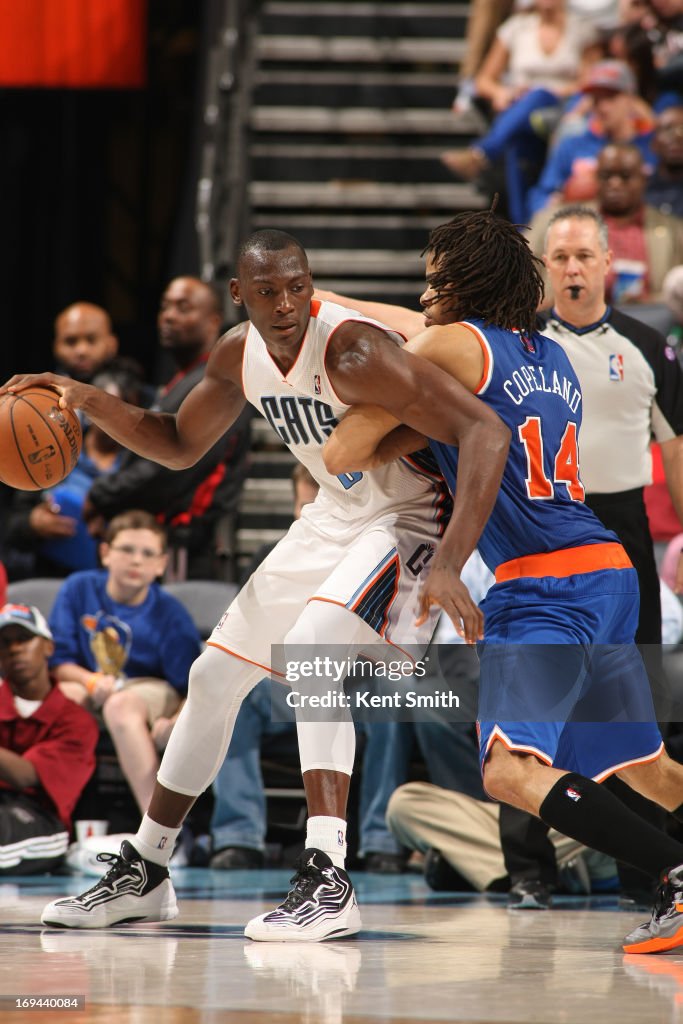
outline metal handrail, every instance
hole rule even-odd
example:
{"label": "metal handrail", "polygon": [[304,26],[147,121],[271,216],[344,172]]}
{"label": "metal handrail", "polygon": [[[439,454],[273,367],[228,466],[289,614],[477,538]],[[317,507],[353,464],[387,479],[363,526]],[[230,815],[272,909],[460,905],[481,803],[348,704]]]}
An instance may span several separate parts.
{"label": "metal handrail", "polygon": [[211,282],[231,277],[238,243],[247,226],[247,190],[249,175],[247,136],[254,63],[254,43],[259,5],[247,0],[221,0],[217,39],[207,55],[202,113],[204,133],[200,149],[199,173],[196,192],[195,219],[199,256],[199,271],[202,279]]}

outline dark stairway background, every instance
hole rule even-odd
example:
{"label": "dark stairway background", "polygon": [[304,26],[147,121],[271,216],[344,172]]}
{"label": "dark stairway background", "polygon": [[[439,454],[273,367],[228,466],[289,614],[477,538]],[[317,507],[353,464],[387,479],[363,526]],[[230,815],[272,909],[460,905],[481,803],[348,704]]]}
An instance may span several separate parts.
{"label": "dark stairway background", "polygon": [[270,0],[262,5],[253,58],[253,89],[249,120],[249,175],[248,200],[250,228],[279,227],[297,236],[308,250],[316,284],[354,295],[414,305],[422,287],[423,265],[420,255],[430,229],[461,210],[480,208],[487,202],[469,185],[456,182],[438,160],[441,151],[475,136],[481,127],[475,112],[469,121],[455,118],[451,110],[469,5],[443,2],[410,3],[302,0]]}
{"label": "dark stairway background", "polygon": [[[254,229],[278,227],[295,235],[307,248],[316,285],[344,293],[416,307],[423,285],[424,264],[420,256],[430,229],[462,210],[483,208],[488,201],[471,186],[457,182],[439,162],[439,153],[474,138],[483,128],[480,115],[456,119],[451,111],[470,5],[448,2],[393,3],[386,0],[267,0],[259,5],[250,4],[237,32],[223,36],[234,47],[233,61],[240,71],[222,78],[231,92],[231,131],[213,151],[222,156],[223,186],[215,170],[203,180],[215,206],[206,221],[208,241],[206,264],[220,280],[232,276],[236,244]],[[261,545],[277,540],[291,523],[293,459],[264,420],[255,419],[251,471],[244,490],[237,527],[237,558],[241,570]],[[210,103],[207,107],[219,130],[221,123]],[[233,205],[221,207],[221,194]]]}

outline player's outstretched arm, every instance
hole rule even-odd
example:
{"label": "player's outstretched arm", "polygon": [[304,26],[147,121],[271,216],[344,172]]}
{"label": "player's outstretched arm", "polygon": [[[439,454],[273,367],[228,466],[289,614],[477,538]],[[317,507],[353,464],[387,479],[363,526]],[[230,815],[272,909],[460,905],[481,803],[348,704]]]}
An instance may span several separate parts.
{"label": "player's outstretched arm", "polygon": [[129,404],[93,386],[50,373],[25,375],[16,375],[0,389],[0,395],[5,392],[18,392],[32,386],[52,387],[60,396],[59,407],[82,410],[91,422],[95,423],[117,442],[141,456],[173,469],[185,468],[194,464],[225,432],[239,415],[246,401],[241,388],[241,367],[244,339],[237,326],[217,343],[208,361],[204,378],[188,395],[175,415],[153,412]]}
{"label": "player's outstretched arm", "polygon": [[364,315],[377,320],[409,339],[424,330],[424,316],[420,312],[401,306],[380,302],[364,300],[316,288],[314,297],[323,300],[327,300],[357,311]]}
{"label": "player's outstretched arm", "polygon": [[[365,325],[347,323],[341,326],[333,337],[327,352],[327,367],[332,385],[342,401],[351,405],[374,403],[419,433],[459,448],[458,474],[453,516],[433,563],[423,604],[439,603],[463,632],[465,637],[471,643],[479,637],[482,625],[481,614],[458,575],[476,545],[497,497],[509,449],[510,432],[500,418],[448,372],[427,359],[397,347],[379,330]],[[429,333],[430,347],[441,350],[446,332],[459,329],[431,328]],[[465,359],[468,379],[472,372],[471,359]],[[438,331],[439,343],[431,340]],[[470,334],[466,332],[462,339],[469,341]]]}
{"label": "player's outstretched arm", "polygon": [[396,418],[376,405],[360,405],[351,408],[336,427],[323,448],[323,457],[326,468],[332,475],[373,469],[425,447],[427,443],[426,438],[411,428],[399,423]]}

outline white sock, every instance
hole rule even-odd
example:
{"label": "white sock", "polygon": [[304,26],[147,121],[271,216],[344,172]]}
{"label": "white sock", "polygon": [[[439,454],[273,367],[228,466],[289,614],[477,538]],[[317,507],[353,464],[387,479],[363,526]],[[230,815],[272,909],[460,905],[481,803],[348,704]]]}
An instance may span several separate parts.
{"label": "white sock", "polygon": [[170,859],[174,849],[176,841],[181,829],[164,826],[152,820],[148,815],[144,814],[137,833],[132,841],[133,845],[143,858],[159,865],[166,866]]}
{"label": "white sock", "polygon": [[342,819],[335,817],[322,815],[310,817],[307,822],[307,827],[305,847],[319,849],[328,855],[336,867],[343,869],[345,864],[345,858],[347,849],[346,838],[346,822]]}

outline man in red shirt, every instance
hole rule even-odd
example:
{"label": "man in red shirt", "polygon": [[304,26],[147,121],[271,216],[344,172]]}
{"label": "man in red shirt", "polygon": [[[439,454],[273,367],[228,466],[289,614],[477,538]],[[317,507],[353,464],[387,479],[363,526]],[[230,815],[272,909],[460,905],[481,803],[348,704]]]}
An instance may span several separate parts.
{"label": "man in red shirt", "polygon": [[0,802],[0,875],[36,873],[51,870],[62,860],[69,844],[70,816],[84,787],[94,770],[98,727],[90,714],[64,696],[48,675],[48,660],[54,649],[51,632],[38,608],[7,603],[0,610]]}

